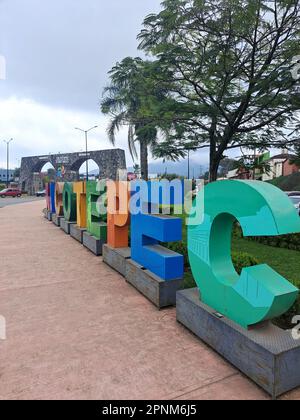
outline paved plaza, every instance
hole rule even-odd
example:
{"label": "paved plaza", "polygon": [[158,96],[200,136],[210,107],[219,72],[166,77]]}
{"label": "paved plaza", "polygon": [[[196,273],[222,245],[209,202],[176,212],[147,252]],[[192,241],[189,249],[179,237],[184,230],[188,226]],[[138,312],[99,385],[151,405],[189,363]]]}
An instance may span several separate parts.
{"label": "paved plaza", "polygon": [[[5,317],[7,325],[7,339],[0,341],[0,399],[197,399],[269,399],[266,394],[184,328],[176,322],[175,308],[159,311],[120,276],[79,244],[41,216],[44,202],[38,201],[0,209],[1,254],[0,288],[0,315]],[[300,389],[284,396],[285,399],[300,399]]]}

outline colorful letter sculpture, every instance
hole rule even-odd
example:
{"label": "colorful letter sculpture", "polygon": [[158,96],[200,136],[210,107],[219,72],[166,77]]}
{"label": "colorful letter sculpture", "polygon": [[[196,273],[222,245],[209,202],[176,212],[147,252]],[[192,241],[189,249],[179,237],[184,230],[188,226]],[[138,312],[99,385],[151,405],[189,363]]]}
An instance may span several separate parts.
{"label": "colorful letter sculpture", "polygon": [[113,248],[124,248],[128,247],[128,238],[130,221],[129,208],[129,204],[130,194],[128,190],[128,182],[115,182],[108,182],[107,187],[108,212],[107,217],[107,244]]}
{"label": "colorful letter sculpture", "polygon": [[183,277],[183,271],[184,263],[183,256],[163,247],[159,245],[159,242],[167,242],[180,241],[182,238],[182,223],[181,219],[163,216],[154,216],[142,214],[132,215],[131,230],[131,252],[132,260],[136,262],[161,278],[166,281],[181,278]]}
{"label": "colorful letter sculpture", "polygon": [[200,292],[200,300],[218,312],[245,328],[265,320],[269,320],[285,313],[294,303],[299,290],[267,265],[260,265],[243,269],[241,276],[237,274],[233,265],[231,255],[231,238],[233,225],[236,219],[240,224],[245,236],[272,236],[300,232],[300,220],[292,204],[286,195],[275,187],[267,183],[250,181],[223,181],[210,184],[199,194],[199,198],[204,194],[205,200],[203,224],[188,227],[188,244],[189,256],[193,274]]}
{"label": "colorful letter sculpture", "polygon": [[46,193],[46,208],[49,213],[51,210],[51,200],[50,189],[50,185],[48,182],[45,187]]}
{"label": "colorful letter sculpture", "polygon": [[87,224],[86,219],[87,221],[87,213],[86,186],[86,182],[74,182],[73,185],[73,190],[76,195],[77,211],[77,226],[82,229],[86,228]]}
{"label": "colorful letter sculpture", "polygon": [[64,219],[69,222],[75,222],[77,217],[76,195],[73,190],[73,183],[66,182],[65,184],[64,182],[63,197],[63,209]]}
{"label": "colorful letter sculpture", "polygon": [[99,211],[101,206],[104,206],[104,198],[103,196],[106,192],[106,188],[101,188],[101,181],[88,181],[86,186],[87,202],[87,230],[90,234],[96,238],[106,242],[107,238],[107,223],[106,225],[107,216],[103,214]]}
{"label": "colorful letter sculpture", "polygon": [[57,182],[55,185],[55,201],[56,213],[58,217],[62,217],[64,215],[63,198],[64,182]]}
{"label": "colorful letter sculpture", "polygon": [[55,198],[55,194],[56,184],[55,183],[51,183],[49,184],[50,194],[50,212],[53,214],[57,213],[56,212]]}

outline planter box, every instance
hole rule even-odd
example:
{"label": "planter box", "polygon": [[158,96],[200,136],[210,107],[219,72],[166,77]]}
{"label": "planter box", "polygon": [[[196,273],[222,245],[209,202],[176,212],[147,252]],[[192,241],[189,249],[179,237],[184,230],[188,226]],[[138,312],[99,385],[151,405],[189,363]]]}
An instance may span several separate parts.
{"label": "planter box", "polygon": [[52,216],[52,222],[58,227],[60,227],[61,220],[63,217],[61,216],[57,216],[57,215],[53,213]]}
{"label": "planter box", "polygon": [[71,224],[70,229],[70,234],[72,238],[73,238],[82,244],[83,244],[83,235],[86,230],[85,228],[80,228],[75,224]]}
{"label": "planter box", "polygon": [[125,277],[126,275],[126,266],[127,262],[131,257],[131,252],[130,248],[121,248],[115,249],[105,244],[103,247],[103,261],[115,270]]}
{"label": "planter box", "polygon": [[177,320],[241,371],[267,392],[274,398],[300,386],[300,340],[294,340],[290,331],[283,331],[269,322],[263,323],[247,330],[217,313],[199,300],[199,292],[197,288],[177,292]]}
{"label": "planter box", "polygon": [[160,309],[166,307],[176,305],[176,292],[182,288],[183,283],[183,279],[177,279],[166,281],[157,276],[136,263],[132,260],[127,260],[126,265],[126,281],[132,285]]}
{"label": "planter box", "polygon": [[70,229],[71,225],[75,225],[76,223],[77,222],[72,222],[66,221],[63,217],[60,221],[60,227],[66,234],[70,235]]}
{"label": "planter box", "polygon": [[84,232],[83,235],[83,245],[88,249],[95,255],[97,256],[101,256],[102,254],[102,248],[105,243],[105,242],[93,236],[89,233],[88,232]]}

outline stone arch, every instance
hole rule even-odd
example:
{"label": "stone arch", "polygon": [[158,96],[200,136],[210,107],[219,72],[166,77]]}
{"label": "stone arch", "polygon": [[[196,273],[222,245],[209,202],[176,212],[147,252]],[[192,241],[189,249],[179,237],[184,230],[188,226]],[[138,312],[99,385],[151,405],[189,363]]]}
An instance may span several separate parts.
{"label": "stone arch", "polygon": [[75,153],[59,154],[40,156],[35,156],[22,158],[20,180],[20,186],[22,190],[34,195],[35,193],[34,174],[40,172],[46,163],[50,162],[58,173],[59,168],[63,168],[63,173],[61,179],[58,175],[57,180],[70,181],[70,182],[78,180],[78,173],[81,166],[87,159],[91,159],[99,166],[100,178],[117,179],[118,169],[126,169],[126,160],[124,150],[118,149],[111,149],[107,150],[94,151],[86,153]]}

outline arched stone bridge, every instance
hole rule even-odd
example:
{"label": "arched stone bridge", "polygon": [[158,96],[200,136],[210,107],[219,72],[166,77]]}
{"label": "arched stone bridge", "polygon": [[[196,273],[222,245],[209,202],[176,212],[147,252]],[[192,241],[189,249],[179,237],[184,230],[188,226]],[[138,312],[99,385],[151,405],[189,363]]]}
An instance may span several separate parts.
{"label": "arched stone bridge", "polygon": [[64,168],[64,174],[62,178],[56,176],[56,180],[73,181],[77,181],[79,178],[79,168],[88,160],[94,160],[99,167],[100,178],[103,179],[109,178],[115,180],[119,169],[126,170],[126,160],[124,150],[118,149],[111,149],[109,150],[73,153],[47,155],[26,157],[22,158],[20,178],[20,188],[30,194],[35,194],[37,188],[36,186],[35,177],[40,173],[42,169],[47,163],[51,163],[57,174],[62,165]]}

